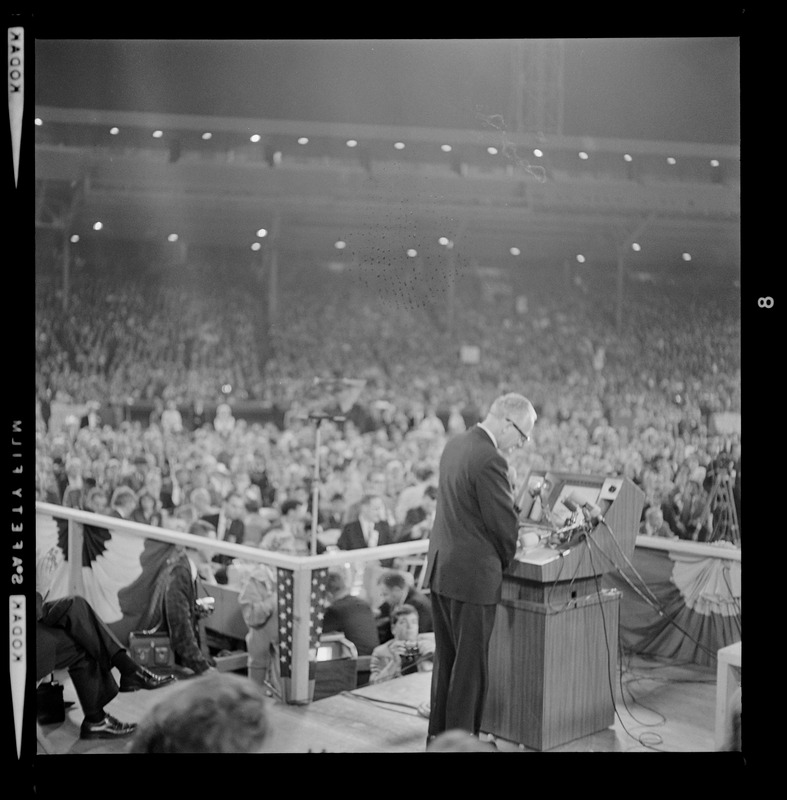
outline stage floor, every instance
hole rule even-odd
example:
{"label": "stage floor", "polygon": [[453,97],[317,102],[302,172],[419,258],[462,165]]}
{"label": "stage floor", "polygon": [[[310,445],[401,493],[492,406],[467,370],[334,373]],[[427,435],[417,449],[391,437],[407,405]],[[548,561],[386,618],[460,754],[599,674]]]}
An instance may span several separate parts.
{"label": "stage floor", "polygon": [[[714,668],[633,657],[615,686],[617,714],[611,727],[555,748],[548,752],[710,752],[714,750],[716,678]],[[268,753],[395,753],[424,752],[428,721],[417,713],[418,706],[429,699],[431,673],[420,673],[373,686],[367,686],[301,706],[283,704],[271,698],[268,707],[272,729],[264,751]],[[80,741],[81,710],[77,703],[68,710],[65,723],[38,727],[38,754],[117,754],[125,752],[128,741]],[[137,721],[175,685],[156,690],[119,694],[106,709],[122,721]],[[514,752],[537,752],[497,738],[498,750]],[[64,683],[66,700],[77,700],[66,671],[57,674]]]}

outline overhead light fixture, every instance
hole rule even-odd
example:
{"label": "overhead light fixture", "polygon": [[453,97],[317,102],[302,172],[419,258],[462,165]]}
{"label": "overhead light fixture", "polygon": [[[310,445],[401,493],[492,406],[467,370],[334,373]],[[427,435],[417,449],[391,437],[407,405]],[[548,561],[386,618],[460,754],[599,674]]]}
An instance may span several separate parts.
{"label": "overhead light fixture", "polygon": [[449,242],[448,238],[443,236],[444,237],[439,237],[438,242],[441,245],[446,246]]}
{"label": "overhead light fixture", "polygon": [[152,134],[153,138],[161,138],[163,135],[163,131],[159,130],[155,130]]}
{"label": "overhead light fixture", "polygon": [[97,231],[102,229],[103,227],[103,223],[99,221],[98,221],[93,224],[93,229]]}
{"label": "overhead light fixture", "polygon": [[510,250],[511,255],[515,256],[519,256],[521,254],[521,250],[517,247],[511,247]]}
{"label": "overhead light fixture", "polygon": [[686,252],[682,253],[682,259],[687,262],[691,261],[692,257],[690,253]]}
{"label": "overhead light fixture", "polygon": [[346,141],[346,146],[347,146],[351,148],[356,147],[358,144],[357,140],[351,139]]}
{"label": "overhead light fixture", "polygon": [[623,157],[624,161],[628,162],[632,162],[632,156],[629,154],[627,153],[623,155]]}
{"label": "overhead light fixture", "polygon": [[204,132],[201,138],[204,140],[208,140],[212,138],[212,133],[210,132]]}
{"label": "overhead light fixture", "polygon": [[585,263],[586,259],[584,255],[580,254],[577,254],[576,259],[578,263]]}
{"label": "overhead light fixture", "polygon": [[174,233],[170,233],[167,238],[169,242],[175,242],[179,239],[178,234]]}
{"label": "overhead light fixture", "polygon": [[407,256],[413,258],[417,256],[417,250],[411,248],[407,250]]}
{"label": "overhead light fixture", "polygon": [[119,133],[119,128],[115,126],[114,125],[111,129],[110,127],[109,133],[112,135],[118,135]]}
{"label": "overhead light fixture", "polygon": [[667,157],[667,163],[671,165],[675,165],[676,163],[676,159],[673,157]]}
{"label": "overhead light fixture", "polygon": [[493,146],[489,146],[488,148],[487,146],[487,152],[491,155],[495,155],[499,152],[497,148]]}
{"label": "overhead light fixture", "polygon": [[579,158],[583,160],[587,160],[589,157],[588,153],[584,151],[580,151],[578,154]]}
{"label": "overhead light fixture", "polygon": [[451,152],[452,148],[451,145],[447,144],[443,144],[442,146],[441,144],[441,150],[446,153]]}
{"label": "overhead light fixture", "polygon": [[80,239],[79,235],[75,234],[73,234],[70,238],[70,242],[73,243],[77,243]]}
{"label": "overhead light fixture", "polygon": [[343,240],[339,240],[335,242],[335,248],[341,250],[345,248],[346,244]]}
{"label": "overhead light fixture", "polygon": [[720,162],[716,159],[711,159],[710,164],[711,166],[715,168],[720,166]]}
{"label": "overhead light fixture", "polygon": [[252,251],[258,251],[261,249],[261,245],[259,242],[255,242],[251,244],[251,247]]}
{"label": "overhead light fixture", "polygon": [[43,122],[41,118],[35,118],[34,123],[37,126],[42,126],[43,124]]}
{"label": "overhead light fixture", "polygon": [[268,232],[266,229],[262,228],[259,228],[256,233],[257,237],[262,238],[266,237]]}
{"label": "overhead light fixture", "polygon": [[255,133],[250,136],[250,140],[251,142],[256,143],[260,141],[261,140],[261,136],[259,134]]}
{"label": "overhead light fixture", "polygon": [[405,143],[404,143],[400,141],[394,143],[394,148],[398,150],[403,150],[405,147]]}
{"label": "overhead light fixture", "polygon": [[[533,151],[534,156],[535,156],[539,158],[543,157],[543,151],[542,151],[538,148]],[[581,155],[580,153],[580,157],[582,157]]]}
{"label": "overhead light fixture", "polygon": [[308,137],[302,136],[304,137],[299,137],[297,141],[299,145],[304,145],[308,144],[309,141]]}
{"label": "overhead light fixture", "polygon": [[633,249],[636,253],[637,252],[641,251],[641,247],[640,244],[636,243],[632,243],[632,251]]}

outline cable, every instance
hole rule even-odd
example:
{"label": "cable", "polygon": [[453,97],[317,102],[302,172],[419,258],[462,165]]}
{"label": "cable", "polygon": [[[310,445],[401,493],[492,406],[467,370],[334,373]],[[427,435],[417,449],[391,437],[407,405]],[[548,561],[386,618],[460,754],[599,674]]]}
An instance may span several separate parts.
{"label": "cable", "polygon": [[627,563],[631,568],[653,599],[652,603],[634,586],[618,564],[590,537],[586,538],[605,556],[631,588],[661,616],[668,622],[674,626],[699,648],[712,658],[716,658],[716,654],[696,639],[687,631],[671,616],[665,610],[660,602],[650,590],[642,577],[622,550],[612,531],[606,523],[605,524],[612,540]]}

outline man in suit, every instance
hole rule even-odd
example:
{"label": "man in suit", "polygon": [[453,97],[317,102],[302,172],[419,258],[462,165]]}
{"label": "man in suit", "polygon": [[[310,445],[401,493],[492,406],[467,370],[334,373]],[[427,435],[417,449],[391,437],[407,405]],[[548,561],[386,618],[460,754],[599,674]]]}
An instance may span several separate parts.
{"label": "man in suit", "polygon": [[[394,543],[395,535],[386,519],[387,511],[383,498],[376,494],[366,494],[360,499],[358,519],[345,524],[337,542],[337,547],[342,550],[360,549]],[[382,601],[377,581],[381,567],[392,567],[393,559],[386,559],[382,561],[371,560],[362,564],[356,563],[355,567],[363,569],[363,595],[374,610],[378,609]]]}
{"label": "man in suit", "polygon": [[386,509],[382,496],[374,494],[366,494],[360,501],[358,519],[344,525],[337,543],[339,549],[348,550],[379,546],[394,543],[394,535],[386,519]]}
{"label": "man in suit", "polygon": [[[238,492],[232,491],[225,498],[221,509],[218,514],[210,514],[200,517],[215,527],[217,540],[239,543],[243,543],[245,532],[244,518],[246,514],[245,502],[243,496]],[[232,562],[232,556],[221,554],[215,554],[212,560],[225,567]]]}
{"label": "man in suit", "polygon": [[537,416],[532,404],[520,394],[509,393],[499,397],[493,402],[485,419],[474,427],[449,439],[441,455],[435,523],[430,534],[425,583],[430,587],[436,646],[430,698],[431,707],[427,742],[445,730],[461,728],[475,735],[479,734],[488,682],[488,647],[501,594],[503,572],[514,558],[517,541],[517,517],[505,453],[528,442]]}
{"label": "man in suit", "polygon": [[[120,692],[159,688],[172,682],[174,676],[159,676],[136,664],[108,627],[101,620],[87,601],[79,596],[68,596],[45,603],[40,593],[36,591],[36,646],[37,678],[42,678],[57,669],[67,668],[84,713],[80,734],[81,739],[106,739],[129,735],[135,730],[136,724],[120,722],[103,709]],[[116,682],[112,673],[113,666],[120,671],[120,687]]]}

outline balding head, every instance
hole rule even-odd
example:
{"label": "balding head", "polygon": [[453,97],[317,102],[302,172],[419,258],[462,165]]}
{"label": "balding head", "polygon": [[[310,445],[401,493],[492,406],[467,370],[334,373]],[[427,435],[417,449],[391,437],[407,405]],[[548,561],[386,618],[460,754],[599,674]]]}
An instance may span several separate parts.
{"label": "balding head", "polygon": [[515,393],[507,393],[496,398],[493,402],[483,423],[494,435],[497,440],[498,449],[506,451],[525,444],[528,440],[537,419],[537,415],[531,402],[521,394]]}

